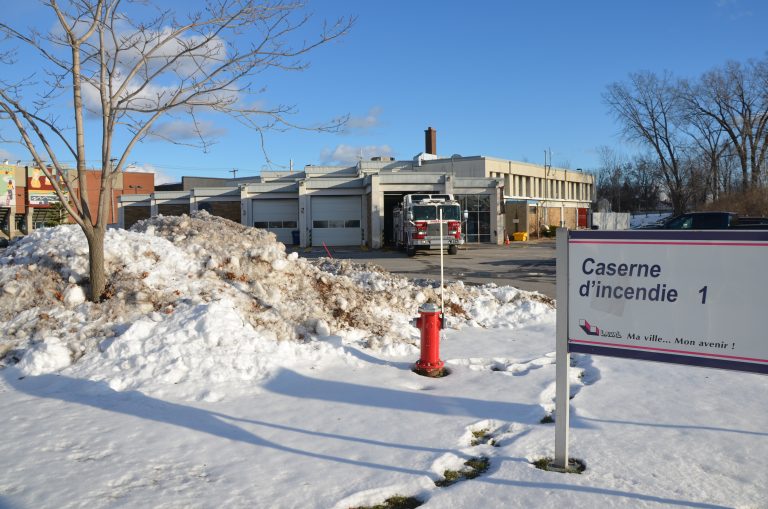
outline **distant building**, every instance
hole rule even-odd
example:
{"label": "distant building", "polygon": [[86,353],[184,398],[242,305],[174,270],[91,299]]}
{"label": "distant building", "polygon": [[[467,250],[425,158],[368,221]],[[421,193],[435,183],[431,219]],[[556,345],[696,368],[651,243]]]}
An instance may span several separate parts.
{"label": "distant building", "polygon": [[388,157],[378,157],[349,166],[307,166],[301,171],[265,171],[259,176],[240,179],[208,179],[184,176],[182,189],[134,196],[126,195],[119,200],[119,225],[127,228],[138,220],[159,214],[176,215],[203,209],[246,225],[271,230],[282,243],[312,246],[365,245],[375,249],[392,243],[392,211],[406,193],[449,193],[455,195],[469,215],[464,227],[467,242],[499,244],[516,232],[536,233],[544,226],[587,227],[586,218],[594,193],[594,178],[583,172],[518,162],[486,156],[436,156],[436,131],[430,128],[425,131],[425,151],[411,160],[395,161]]}
{"label": "distant building", "polygon": [[[62,214],[60,208],[56,206],[60,200],[53,187],[40,168],[15,164],[2,164],[0,168],[0,225],[4,236],[11,238],[43,226],[52,220],[59,220],[58,216]],[[113,187],[107,219],[109,224],[116,224],[118,219],[117,199],[124,194],[154,193],[154,173],[124,172],[117,175]],[[88,194],[87,201],[91,210],[97,210],[101,175],[101,170],[88,170],[86,174]],[[80,188],[76,170],[67,169],[64,177],[70,182],[70,186],[79,198]],[[71,219],[65,218],[64,223]]]}

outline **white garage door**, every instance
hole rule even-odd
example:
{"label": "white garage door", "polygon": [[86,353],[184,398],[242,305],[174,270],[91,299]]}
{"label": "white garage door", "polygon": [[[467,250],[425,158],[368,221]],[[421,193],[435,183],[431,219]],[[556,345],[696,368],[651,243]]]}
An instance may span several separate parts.
{"label": "white garage door", "polygon": [[253,226],[255,227],[269,230],[277,235],[277,240],[287,245],[294,244],[292,231],[298,231],[298,199],[252,199],[252,210]]}
{"label": "white garage door", "polygon": [[320,246],[324,241],[327,246],[358,246],[362,244],[362,200],[360,196],[338,196],[334,197],[314,197],[311,202],[312,218],[312,246]]}

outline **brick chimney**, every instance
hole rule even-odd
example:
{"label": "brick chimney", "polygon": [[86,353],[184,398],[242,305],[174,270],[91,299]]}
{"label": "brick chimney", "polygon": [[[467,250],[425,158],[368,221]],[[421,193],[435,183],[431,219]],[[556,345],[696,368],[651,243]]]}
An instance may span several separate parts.
{"label": "brick chimney", "polygon": [[436,130],[431,127],[427,127],[429,128],[425,132],[425,152],[429,154],[437,155],[436,142]]}

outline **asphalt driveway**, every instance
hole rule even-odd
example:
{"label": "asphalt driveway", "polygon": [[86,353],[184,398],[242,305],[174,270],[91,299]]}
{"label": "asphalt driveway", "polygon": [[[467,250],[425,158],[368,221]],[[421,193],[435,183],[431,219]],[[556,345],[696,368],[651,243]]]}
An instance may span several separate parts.
{"label": "asphalt driveway", "polygon": [[[538,241],[522,242],[514,242],[507,246],[499,246],[483,244],[471,244],[461,247],[457,255],[444,255],[444,272],[446,281],[462,281],[466,284],[481,284],[494,283],[498,285],[508,285],[531,291],[537,291],[555,299],[555,239],[547,239]],[[352,247],[329,247],[330,254],[335,258],[355,260],[361,263],[372,263],[380,266],[390,272],[400,274],[413,279],[440,279],[440,250],[418,251],[415,257],[409,258],[402,252],[390,249],[368,250]],[[315,258],[329,256],[323,247],[314,247],[299,250],[300,255],[307,258]]]}

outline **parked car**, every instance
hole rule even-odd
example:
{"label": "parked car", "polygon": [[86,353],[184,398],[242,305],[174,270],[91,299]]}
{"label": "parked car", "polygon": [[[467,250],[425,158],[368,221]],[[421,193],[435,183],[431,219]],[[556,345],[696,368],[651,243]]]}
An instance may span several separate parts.
{"label": "parked car", "polygon": [[729,212],[691,212],[672,217],[666,219],[654,224],[641,226],[637,229],[671,229],[675,230],[682,229],[704,230],[711,229],[768,229],[768,218],[760,217],[742,217],[735,213]]}

